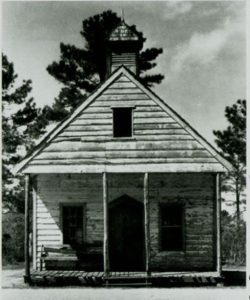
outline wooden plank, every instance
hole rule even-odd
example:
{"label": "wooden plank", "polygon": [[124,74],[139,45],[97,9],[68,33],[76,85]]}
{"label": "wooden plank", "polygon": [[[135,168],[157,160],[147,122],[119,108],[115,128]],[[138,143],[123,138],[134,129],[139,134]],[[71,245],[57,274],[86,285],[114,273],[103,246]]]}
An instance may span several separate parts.
{"label": "wooden plank", "polygon": [[44,230],[42,229],[51,230],[49,229],[53,230],[51,229],[55,230],[59,230],[59,225],[54,223],[55,224],[48,223],[50,224],[46,223],[37,223],[37,229],[39,230],[41,229]]}
{"label": "wooden plank", "polygon": [[38,243],[48,241],[61,241],[61,234],[51,234],[47,235],[39,235],[37,239],[37,241]]}
{"label": "wooden plank", "polygon": [[46,240],[42,241],[38,240],[37,243],[37,247],[44,245],[44,246],[51,245],[61,245],[62,243],[62,242],[61,238],[58,238],[58,240]]}
{"label": "wooden plank", "polygon": [[[112,119],[112,111],[110,109],[106,109],[106,111],[102,112],[104,111],[95,111],[95,112],[91,110],[92,111],[85,111],[76,119],[86,119],[90,120],[101,119],[101,120],[106,119]],[[97,114],[96,112],[97,112],[99,113]],[[74,122],[70,123],[73,124],[73,123]]]}
{"label": "wooden plank", "polygon": [[98,116],[102,114],[111,114],[112,112],[112,111],[109,106],[105,106],[99,105],[101,106],[96,105],[98,106],[93,106],[93,104],[88,107],[84,111],[81,115],[86,114],[94,114],[98,113]]}
{"label": "wooden plank", "polygon": [[81,124],[86,125],[100,125],[100,123],[103,127],[106,124],[112,124],[112,114],[111,117],[103,119],[99,116],[100,117],[95,119],[91,119],[83,118],[79,117],[68,126],[63,130],[67,130],[69,126]]}
{"label": "wooden plank", "polygon": [[63,153],[57,152],[44,152],[37,156],[33,161],[33,163],[38,161],[47,160],[54,160],[81,159],[91,159],[98,160],[98,158],[107,159],[111,160],[117,158],[151,158],[192,158],[195,163],[195,158],[212,158],[209,152],[205,150],[199,149],[184,149],[186,150],[178,149],[174,150],[170,149],[156,151],[155,149],[151,150],[145,149],[140,149],[134,150],[132,149],[120,150],[114,149],[116,150],[97,151],[93,151],[61,152]]}
{"label": "wooden plank", "polygon": [[123,65],[130,69],[130,67],[133,67],[134,70],[137,67],[135,66],[136,62],[135,60],[136,60],[135,56],[129,56],[124,55],[120,56],[116,56],[112,57],[112,62],[111,69],[114,70]]}
{"label": "wooden plank", "polygon": [[145,173],[144,176],[144,222],[145,240],[145,268],[148,276],[150,273],[150,269],[149,271],[150,263],[150,241],[149,222],[149,178],[148,173]]}
{"label": "wooden plank", "polygon": [[[127,139],[127,141],[139,141],[143,142],[150,141],[152,142],[157,141],[195,141],[190,135],[184,134],[173,135],[159,134],[151,135],[153,134],[149,135],[138,135],[135,137],[130,138],[132,139]],[[82,136],[75,139],[72,137],[60,137],[56,139],[55,139],[54,143],[62,142],[65,141],[69,142],[73,141],[90,142],[119,142],[119,141],[124,143],[126,140],[124,139],[114,138],[109,134],[98,136],[98,133],[91,132],[91,136]]]}
{"label": "wooden plank", "polygon": [[64,141],[60,143],[54,143],[52,144],[44,150],[44,153],[53,152],[67,152],[95,150],[97,151],[106,150],[124,150],[129,149],[133,150],[140,149],[146,150],[147,149],[157,150],[172,149],[205,149],[198,142],[194,141],[184,140],[180,140],[177,144],[175,140],[173,141],[158,141],[152,142],[150,141],[140,142],[132,140],[130,141],[115,141],[114,139],[111,141],[100,141],[92,142],[87,141],[83,143],[81,142],[70,142]]}
{"label": "wooden plank", "polygon": [[37,235],[37,223],[36,219],[37,215],[37,201],[36,184],[36,176],[34,176],[32,181],[33,181],[32,189],[33,207],[33,239],[32,243],[33,257],[33,269],[36,270],[37,270],[36,259],[37,261],[37,251],[36,247]]}
{"label": "wooden plank", "polygon": [[47,229],[41,230],[41,229],[37,231],[37,236],[38,234],[40,238],[41,237],[42,240],[44,238],[42,237],[51,236],[61,236],[61,232],[58,228],[58,230],[52,229]]}
{"label": "wooden plank", "polygon": [[[85,119],[95,119],[97,118],[104,119],[112,117],[112,110],[110,109],[110,105],[104,106],[103,107],[103,102],[98,103],[102,105],[98,106],[93,106],[93,104],[85,109],[83,113],[79,115],[80,118]],[[140,105],[135,107],[135,115],[143,116],[145,113],[145,117],[150,117],[151,114],[153,114],[152,117],[165,116],[170,116],[166,112],[161,109],[161,107],[157,106],[152,102],[147,100],[146,102],[140,101],[139,103]],[[125,102],[124,105],[125,107],[127,102]],[[136,105],[136,102],[131,104]]]}
{"label": "wooden plank", "polygon": [[112,52],[112,58],[114,56],[115,57],[119,57],[117,58],[125,56],[126,57],[136,57],[136,53],[134,52],[123,52],[121,56],[120,53],[118,54],[114,52]]}
{"label": "wooden plank", "polygon": [[[91,125],[87,124],[89,125],[84,124],[83,120],[78,120],[77,123],[73,124],[63,131],[64,132],[85,132],[87,131],[90,136],[91,134],[91,132],[94,131],[108,131],[112,133],[112,122],[110,122],[110,124],[97,125],[95,124]],[[70,135],[73,136],[73,135],[74,134]]]}
{"label": "wooden plank", "polygon": [[108,231],[108,184],[107,173],[105,172],[103,172],[103,211],[104,225],[104,229],[103,248],[104,266],[104,270],[105,276],[108,276],[109,274],[109,250]]}
{"label": "wooden plank", "polygon": [[150,114],[154,112],[157,113],[161,113],[167,116],[168,114],[166,112],[162,110],[162,108],[158,106],[153,103],[149,104],[151,105],[145,105],[141,104],[140,106],[136,106],[135,113],[150,113]]}
{"label": "wooden plank", "polygon": [[108,166],[117,165],[125,165],[123,164],[132,165],[136,164],[141,166],[142,164],[149,165],[155,163],[167,165],[168,164],[178,163],[180,165],[189,163],[191,164],[195,163],[212,164],[217,164],[216,160],[213,158],[156,158],[118,158],[108,159],[104,158],[94,159],[89,158],[87,159],[72,158],[67,160],[63,159],[49,160],[34,160],[29,166],[44,166],[48,165],[55,166],[59,166],[66,165],[64,166],[75,165],[100,165],[104,164]]}
{"label": "wooden plank", "polygon": [[106,101],[107,99],[110,103],[113,100],[120,100],[118,101],[127,100],[149,100],[150,98],[145,94],[141,92],[139,93],[130,94],[112,95],[105,95],[103,94],[98,97],[96,101],[97,102],[102,101]]}
{"label": "wooden plank", "polygon": [[58,134],[58,138],[63,138],[68,137],[70,138],[72,137],[85,138],[83,139],[88,138],[92,136],[92,138],[94,137],[98,139],[99,137],[101,138],[107,136],[110,138],[113,135],[111,127],[110,130],[105,130],[107,131],[102,130],[90,131],[72,132],[62,132],[59,136]]}
{"label": "wooden plank", "polygon": [[163,134],[155,134],[151,133],[153,134],[143,135],[138,135],[136,136],[136,140],[141,141],[179,141],[183,140],[190,141],[194,141],[194,140],[190,135],[184,134],[171,134],[173,135],[167,134],[169,135]]}
{"label": "wooden plank", "polygon": [[131,94],[141,94],[142,92],[141,90],[136,87],[132,87],[134,88],[109,88],[102,94],[105,95],[121,95],[128,94],[126,95]]}
{"label": "wooden plank", "polygon": [[217,271],[221,277],[221,182],[220,175],[218,172],[216,175],[216,220],[217,218],[216,224],[217,242],[216,240],[217,250],[217,256],[216,254],[217,262]]}
{"label": "wooden plank", "polygon": [[[145,99],[141,96],[142,97],[138,97],[142,99],[133,99],[131,94],[130,97],[131,95],[130,99],[120,99],[98,100],[98,99],[94,102],[92,103],[92,107],[96,107],[101,108],[105,107],[107,110],[107,108],[112,109],[112,107],[118,106],[119,107],[136,107],[143,106],[143,107],[148,106],[153,107],[154,105],[150,99]],[[127,101],[122,101],[125,100]]]}
{"label": "wooden plank", "polygon": [[116,58],[119,60],[125,57],[135,58],[136,57],[136,53],[134,52],[124,52],[123,51],[122,56],[119,54],[112,52],[112,61],[115,57]]}
{"label": "wooden plank", "polygon": [[[82,132],[81,136],[71,137],[73,136],[59,137],[55,138],[55,140],[53,140],[53,144],[64,142],[80,142],[78,141],[87,142],[98,142],[115,141],[119,141],[119,138],[113,138],[110,133],[99,135],[99,133],[92,132],[90,137],[88,132],[85,137]],[[133,139],[139,141],[174,141],[178,140],[179,141],[183,140],[188,141],[194,141],[194,140],[191,136],[186,134],[182,135],[183,134],[173,135],[168,135],[160,134],[158,135],[137,135],[135,139],[134,137]]]}
{"label": "wooden plank", "polygon": [[163,117],[158,118],[160,117],[152,118],[154,117],[140,117],[134,118],[134,125],[141,124],[155,124],[164,123],[162,124],[169,123],[174,123],[179,126],[177,127],[183,129],[178,123],[174,122],[174,120],[170,117],[167,115]]}
{"label": "wooden plank", "polygon": [[134,128],[134,134],[135,136],[140,135],[164,135],[162,134],[169,135],[180,135],[178,134],[185,135],[190,135],[185,131],[186,130],[182,128],[174,129],[152,129],[148,130],[144,129],[143,130]]}
{"label": "wooden plank", "polygon": [[47,216],[58,217],[59,211],[58,213],[58,208],[57,203],[52,203],[54,202],[50,203],[51,206],[49,208],[44,205],[37,205],[37,214],[39,214],[39,216],[45,217]]}
{"label": "wooden plank", "polygon": [[29,194],[30,184],[30,175],[25,175],[25,275],[27,279],[30,278],[30,265],[29,246],[29,238],[30,226],[29,222],[30,204]]}
{"label": "wooden plank", "polygon": [[53,211],[49,210],[50,211],[43,212],[38,209],[37,212],[38,212],[37,217],[43,219],[51,218],[55,219],[53,218],[57,219],[59,218],[59,214],[57,210],[56,212],[55,208]]}
{"label": "wooden plank", "polygon": [[147,112],[146,108],[148,107],[145,107],[145,109],[142,107],[135,107],[134,111],[132,112],[134,113],[133,115],[135,119],[140,118],[155,118],[159,119],[163,118],[167,118],[173,122],[176,123],[178,122],[175,121],[165,112],[157,110],[156,111],[149,109]]}
{"label": "wooden plank", "polygon": [[59,221],[59,217],[55,218],[48,217],[46,218],[40,218],[38,215],[37,220],[37,224],[57,224]]}
{"label": "wooden plank", "polygon": [[130,81],[124,82],[120,81],[116,81],[118,82],[115,82],[111,85],[110,85],[109,89],[114,88],[137,88],[137,86],[133,83]]}
{"label": "wooden plank", "polygon": [[177,129],[181,128],[177,123],[167,122],[167,121],[164,123],[146,123],[134,124],[134,129],[137,130],[144,130],[161,129]]}
{"label": "wooden plank", "polygon": [[225,167],[218,163],[212,163],[208,164],[204,163],[181,163],[183,164],[176,163],[158,164],[151,163],[147,164],[139,164],[125,165],[121,164],[115,165],[46,165],[42,166],[34,165],[30,165],[22,172],[25,173],[63,173],[101,173],[105,171],[112,173],[137,173],[152,172],[156,173],[173,172],[222,172],[226,171]]}

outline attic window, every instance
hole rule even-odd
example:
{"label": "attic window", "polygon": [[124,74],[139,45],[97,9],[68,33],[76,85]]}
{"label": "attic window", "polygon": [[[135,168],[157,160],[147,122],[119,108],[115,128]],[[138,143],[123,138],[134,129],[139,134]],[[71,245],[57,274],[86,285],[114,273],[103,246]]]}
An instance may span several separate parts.
{"label": "attic window", "polygon": [[132,108],[130,107],[125,107],[119,108],[121,107],[117,108],[113,108],[113,136],[116,137],[132,137]]}

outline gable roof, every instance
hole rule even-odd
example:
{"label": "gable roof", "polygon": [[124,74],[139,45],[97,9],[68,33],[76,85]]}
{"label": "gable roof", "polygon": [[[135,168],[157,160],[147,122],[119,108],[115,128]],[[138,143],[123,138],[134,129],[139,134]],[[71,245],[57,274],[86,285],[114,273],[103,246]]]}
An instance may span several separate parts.
{"label": "gable roof", "polygon": [[99,96],[118,78],[123,75],[124,75],[140,89],[149,97],[179,124],[197,141],[224,167],[219,169],[222,171],[226,169],[231,170],[233,169],[232,165],[219,154],[215,148],[211,145],[194,129],[179,115],[169,106],[153,92],[142,84],[139,81],[132,72],[130,72],[125,66],[121,66],[103,83],[72,113],[67,119],[58,124],[52,131],[48,133],[40,143],[36,146],[32,152],[28,155],[16,166],[15,171],[16,172],[22,171],[40,152],[46,147],[72,122]]}

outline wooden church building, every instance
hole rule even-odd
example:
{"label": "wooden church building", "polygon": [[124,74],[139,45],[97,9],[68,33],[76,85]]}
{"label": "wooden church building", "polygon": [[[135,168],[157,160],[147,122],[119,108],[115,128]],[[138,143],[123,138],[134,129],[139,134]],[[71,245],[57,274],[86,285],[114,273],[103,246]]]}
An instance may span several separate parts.
{"label": "wooden church building", "polygon": [[[144,272],[148,276],[157,272],[177,274],[183,272],[208,272],[219,276],[221,263],[220,236],[220,174],[233,168],[205,139],[168,105],[168,99],[161,99],[139,81],[137,61],[142,44],[137,33],[132,31],[124,21],[112,32],[107,43],[107,78],[73,113],[46,136],[42,141],[17,167],[17,171],[26,174],[26,276],[30,277],[29,248],[29,217],[30,207],[33,206],[33,269],[38,270],[72,270],[102,272],[107,277],[118,272]],[[33,201],[30,196],[29,189],[33,189]]]}

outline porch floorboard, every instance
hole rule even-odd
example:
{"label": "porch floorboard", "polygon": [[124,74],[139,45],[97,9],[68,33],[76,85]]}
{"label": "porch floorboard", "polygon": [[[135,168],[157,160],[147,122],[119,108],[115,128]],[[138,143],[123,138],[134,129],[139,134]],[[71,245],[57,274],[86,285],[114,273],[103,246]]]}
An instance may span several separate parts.
{"label": "porch floorboard", "polygon": [[215,285],[223,283],[223,278],[216,272],[152,272],[148,276],[146,272],[110,272],[109,276],[106,278],[104,272],[97,271],[93,272],[78,271],[74,270],[64,271],[60,270],[56,271],[52,270],[46,271],[32,271],[30,276],[29,283],[32,285],[57,285],[62,286],[71,285],[94,286],[125,286],[123,285],[132,286],[143,286],[147,285],[160,286],[185,286],[189,285],[194,286]]}

